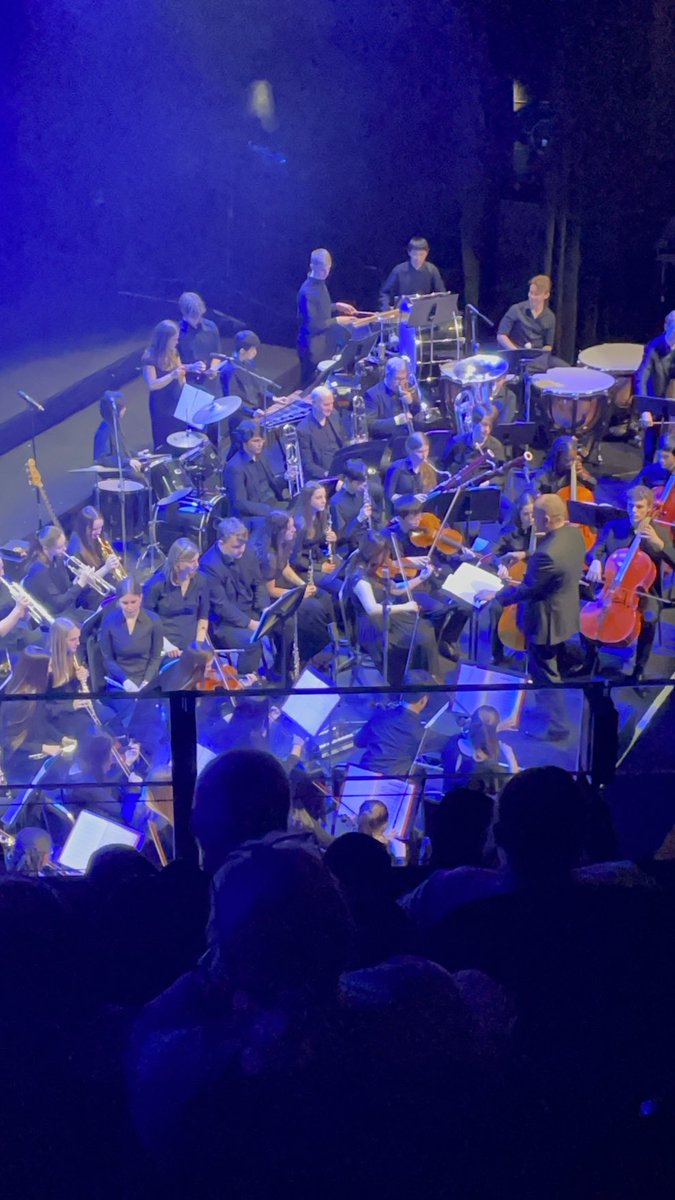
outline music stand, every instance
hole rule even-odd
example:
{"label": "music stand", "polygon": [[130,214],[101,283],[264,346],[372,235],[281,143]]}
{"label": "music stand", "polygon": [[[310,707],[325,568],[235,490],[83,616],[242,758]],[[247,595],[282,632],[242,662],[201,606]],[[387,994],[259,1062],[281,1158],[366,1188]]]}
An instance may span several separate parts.
{"label": "music stand", "polygon": [[344,466],[347,460],[354,459],[363,461],[367,467],[373,467],[379,471],[385,451],[389,443],[385,438],[363,442],[354,442],[342,447],[335,452],[329,471],[329,476],[340,476],[343,472]]}
{"label": "music stand", "polygon": [[464,521],[468,531],[469,522],[488,523],[498,522],[500,518],[501,490],[497,487],[487,487],[467,488],[463,491],[454,518],[457,522]]}
{"label": "music stand", "polygon": [[599,504],[591,502],[575,501],[569,500],[568,505],[568,512],[570,523],[577,525],[583,525],[600,531],[609,523],[616,520],[627,519],[628,515],[627,511],[621,507],[610,504]]}
{"label": "music stand", "polygon": [[305,594],[307,585],[303,584],[287,591],[262,611],[257,628],[252,634],[250,641],[254,643],[260,641],[266,636],[271,636],[280,627],[282,642],[282,661],[283,685],[288,688],[290,684],[288,665],[288,627],[287,622],[291,619],[297,620],[297,613]]}
{"label": "music stand", "polygon": [[495,430],[493,436],[505,446],[510,448],[514,451],[523,451],[532,443],[536,430],[536,422],[516,421],[511,423],[499,425]]}
{"label": "music stand", "polygon": [[640,414],[650,412],[656,423],[675,425],[675,398],[644,396],[646,395],[635,395],[632,399],[634,404],[637,402]]}

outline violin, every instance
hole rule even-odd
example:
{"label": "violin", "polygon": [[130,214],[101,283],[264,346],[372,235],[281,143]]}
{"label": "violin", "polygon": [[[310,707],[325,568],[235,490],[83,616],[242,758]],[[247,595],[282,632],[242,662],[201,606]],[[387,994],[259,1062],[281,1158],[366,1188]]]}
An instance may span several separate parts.
{"label": "violin", "polygon": [[656,578],[658,568],[650,557],[641,547],[641,531],[637,530],[630,547],[615,550],[606,561],[603,587],[599,596],[582,607],[580,616],[581,632],[588,640],[606,645],[629,646],[636,642],[642,627],[642,615],[639,610],[640,594],[649,591]]}
{"label": "violin", "polygon": [[205,692],[211,692],[221,690],[232,691],[245,690],[246,682],[238,675],[236,668],[229,664],[223,664],[217,660],[207,667],[203,679],[200,683],[197,690]]}
{"label": "violin", "polygon": [[441,521],[433,512],[421,512],[419,527],[411,532],[410,539],[416,547],[429,550],[432,546],[442,554],[451,556],[461,552],[464,547],[464,537],[460,532],[446,526],[439,534],[441,527]]}
{"label": "violin", "polygon": [[[578,484],[577,474],[578,468],[576,459],[572,464],[570,470],[570,484],[560,489],[557,494],[565,501],[595,503],[594,493],[587,487]],[[587,552],[591,551],[597,540],[597,532],[589,526],[579,525],[577,527],[582,534]]]}
{"label": "violin", "polygon": [[408,558],[402,558],[400,568],[398,563],[392,558],[390,558],[376,568],[375,574],[380,580],[389,579],[394,579],[400,577],[410,580],[416,577],[420,570],[419,564],[415,564]]}

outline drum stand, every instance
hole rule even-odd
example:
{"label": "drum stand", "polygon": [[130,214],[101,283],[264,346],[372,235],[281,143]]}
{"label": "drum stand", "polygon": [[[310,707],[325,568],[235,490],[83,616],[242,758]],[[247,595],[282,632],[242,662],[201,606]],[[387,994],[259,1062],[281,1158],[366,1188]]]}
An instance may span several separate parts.
{"label": "drum stand", "polygon": [[124,477],[120,445],[120,436],[118,403],[122,398],[122,393],[118,392],[107,391],[104,395],[109,400],[113,421],[118,478],[119,482],[119,495],[122,539],[122,560],[125,571],[127,570],[127,537],[126,514],[126,496],[124,490]]}
{"label": "drum stand", "polygon": [[149,577],[162,567],[166,561],[166,557],[159,544],[156,537],[157,522],[160,508],[164,506],[158,501],[151,509],[152,514],[149,524],[149,543],[138,559],[136,569],[141,576],[145,575]]}

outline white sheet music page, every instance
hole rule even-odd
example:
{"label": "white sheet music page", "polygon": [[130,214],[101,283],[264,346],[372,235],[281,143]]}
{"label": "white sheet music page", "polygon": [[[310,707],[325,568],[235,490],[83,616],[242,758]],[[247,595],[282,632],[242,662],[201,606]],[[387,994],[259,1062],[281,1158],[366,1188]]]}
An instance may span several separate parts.
{"label": "white sheet music page", "polygon": [[496,575],[467,562],[462,562],[456,571],[448,576],[442,586],[442,590],[446,592],[459,601],[473,608],[479,608],[483,606],[476,603],[476,595],[481,592],[489,591],[495,594],[503,589],[504,583]]}

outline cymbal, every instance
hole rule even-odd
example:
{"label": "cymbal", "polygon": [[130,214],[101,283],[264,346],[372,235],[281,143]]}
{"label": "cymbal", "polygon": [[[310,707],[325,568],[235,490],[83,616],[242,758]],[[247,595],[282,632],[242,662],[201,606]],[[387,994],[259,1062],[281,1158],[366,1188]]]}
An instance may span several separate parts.
{"label": "cymbal", "polygon": [[495,382],[508,372],[508,362],[497,355],[480,355],[472,356],[447,365],[447,369],[442,372],[455,382],[464,385],[487,383]]}
{"label": "cymbal", "polygon": [[195,431],[186,430],[173,433],[167,436],[167,442],[172,446],[179,449],[184,450],[192,449],[203,444],[206,435],[200,433]]}
{"label": "cymbal", "polygon": [[196,425],[206,425],[224,420],[238,410],[242,404],[242,399],[237,396],[229,396],[221,399],[213,399],[211,403],[196,411],[192,416],[191,421]]}
{"label": "cymbal", "polygon": [[69,473],[81,473],[85,472],[104,473],[118,473],[118,467],[108,467],[97,464],[93,464],[91,465],[79,468],[73,468],[69,469]]}

